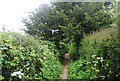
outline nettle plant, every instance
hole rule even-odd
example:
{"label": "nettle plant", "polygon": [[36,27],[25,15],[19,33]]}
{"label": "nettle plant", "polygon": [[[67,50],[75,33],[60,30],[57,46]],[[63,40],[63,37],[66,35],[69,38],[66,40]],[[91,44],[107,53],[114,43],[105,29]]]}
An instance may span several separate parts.
{"label": "nettle plant", "polygon": [[[36,40],[35,38],[31,36],[27,36],[16,33],[10,32],[4,32],[0,34],[1,38],[0,45],[0,51],[2,58],[2,64],[1,62],[2,68],[2,75],[5,79],[6,81],[10,80],[27,79],[50,79],[55,78],[55,79],[59,78],[59,76],[61,68],[61,63],[59,61],[58,56],[59,54],[57,50],[55,50],[55,46],[51,43],[49,42],[45,42],[40,40]],[[52,74],[47,74],[47,72],[50,73]]]}

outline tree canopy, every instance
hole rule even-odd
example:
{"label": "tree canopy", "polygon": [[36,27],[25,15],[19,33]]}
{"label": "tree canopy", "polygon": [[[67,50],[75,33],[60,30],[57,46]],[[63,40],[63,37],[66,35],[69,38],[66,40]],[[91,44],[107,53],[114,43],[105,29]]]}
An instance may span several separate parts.
{"label": "tree canopy", "polygon": [[28,19],[23,19],[23,23],[25,24],[26,28],[25,32],[29,34],[44,40],[54,41],[58,42],[61,41],[68,42],[73,41],[78,45],[83,35],[83,33],[90,33],[91,31],[95,31],[101,29],[99,28],[107,27],[111,25],[113,21],[112,13],[110,12],[112,5],[112,3],[108,2],[103,3],[101,2],[92,2],[94,3],[86,2],[78,2],[80,3],[72,2],[65,2],[61,3],[59,2],[55,2],[50,4],[45,4],[41,6],[41,7],[37,9],[30,14]]}

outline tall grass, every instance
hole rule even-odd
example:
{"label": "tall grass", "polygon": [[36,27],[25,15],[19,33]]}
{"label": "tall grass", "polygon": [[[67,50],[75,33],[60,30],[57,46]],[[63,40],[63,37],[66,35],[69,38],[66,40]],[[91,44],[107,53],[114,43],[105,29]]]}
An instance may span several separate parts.
{"label": "tall grass", "polygon": [[96,42],[101,42],[99,41],[104,40],[110,38],[111,36],[116,38],[118,35],[118,28],[114,27],[110,28],[104,29],[94,32],[90,33],[92,34],[84,35],[83,40],[84,41],[88,41],[86,40],[91,41],[96,40]]}

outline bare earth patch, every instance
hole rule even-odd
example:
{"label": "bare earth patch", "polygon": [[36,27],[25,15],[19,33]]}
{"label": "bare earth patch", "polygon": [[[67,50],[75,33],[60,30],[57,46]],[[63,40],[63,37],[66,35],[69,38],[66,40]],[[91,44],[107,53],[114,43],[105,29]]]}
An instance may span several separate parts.
{"label": "bare earth patch", "polygon": [[62,68],[61,77],[60,75],[61,79],[67,79],[67,71],[68,67],[69,55],[67,52],[65,55],[64,53],[64,58],[62,62]]}

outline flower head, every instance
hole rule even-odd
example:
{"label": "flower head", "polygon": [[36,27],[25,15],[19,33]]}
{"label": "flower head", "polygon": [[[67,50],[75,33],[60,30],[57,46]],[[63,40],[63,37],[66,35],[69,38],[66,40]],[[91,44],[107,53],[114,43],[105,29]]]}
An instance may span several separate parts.
{"label": "flower head", "polygon": [[17,71],[19,72],[14,72],[10,75],[13,76],[17,76],[17,74],[19,78],[22,78],[22,74],[23,75],[25,74],[20,72],[22,71]]}

